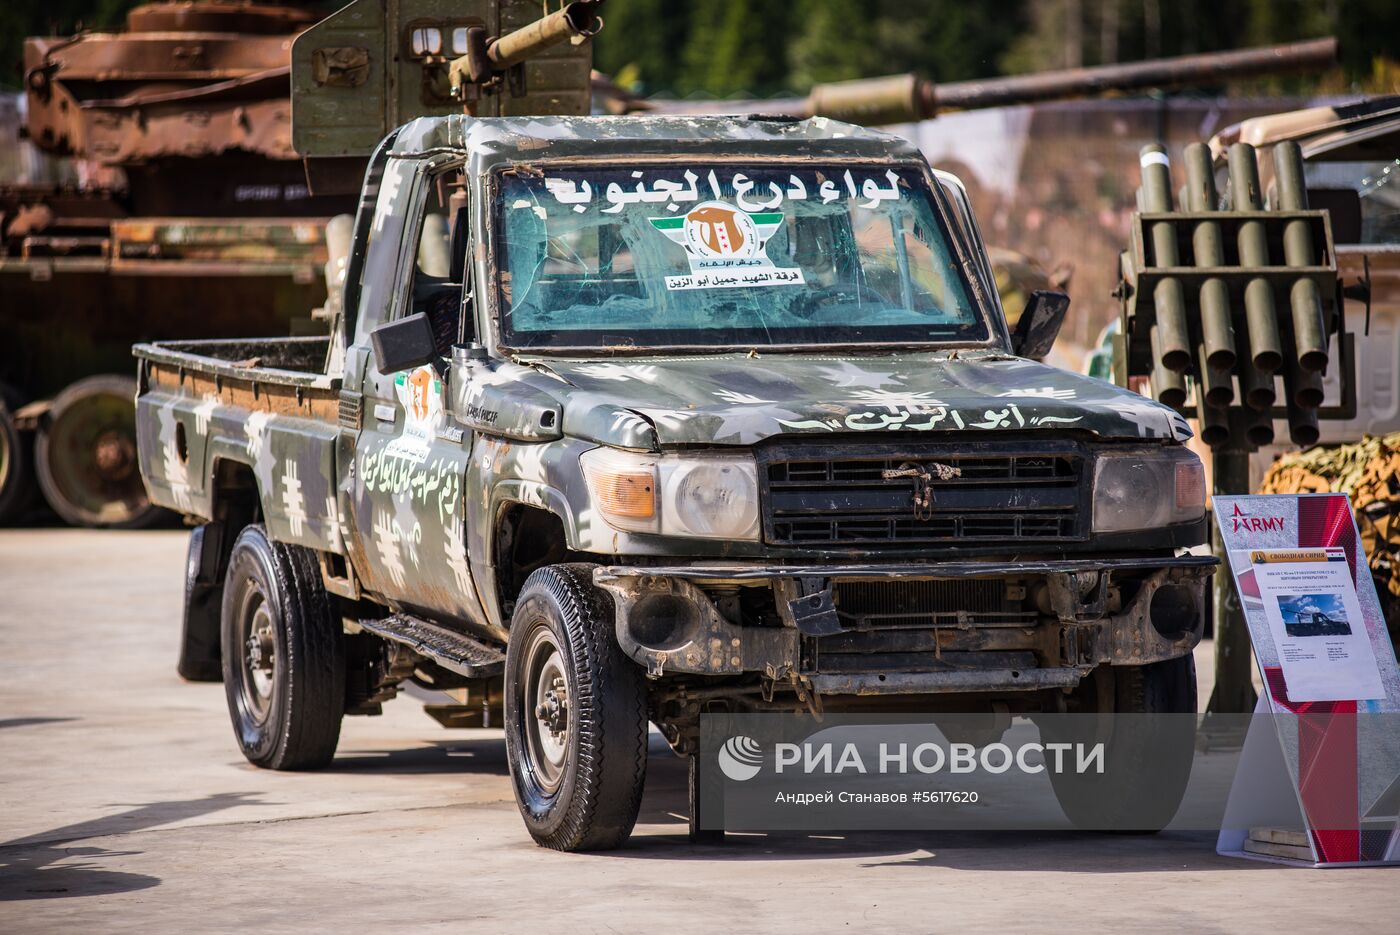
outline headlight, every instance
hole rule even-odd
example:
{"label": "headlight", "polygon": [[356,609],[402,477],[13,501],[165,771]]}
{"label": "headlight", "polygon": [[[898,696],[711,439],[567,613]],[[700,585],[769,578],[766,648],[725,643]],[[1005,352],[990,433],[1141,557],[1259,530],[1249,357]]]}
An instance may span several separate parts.
{"label": "headlight", "polygon": [[681,536],[756,541],[759,537],[757,480],[754,460],[747,455],[725,456],[654,456],[601,448],[586,452],[579,459],[595,503],[604,519],[616,529]]}
{"label": "headlight", "polygon": [[1102,454],[1096,460],[1093,515],[1093,532],[1100,533],[1148,529],[1198,520],[1204,515],[1205,481],[1202,463],[1195,454],[1184,448],[1167,448],[1158,450],[1116,454]]}

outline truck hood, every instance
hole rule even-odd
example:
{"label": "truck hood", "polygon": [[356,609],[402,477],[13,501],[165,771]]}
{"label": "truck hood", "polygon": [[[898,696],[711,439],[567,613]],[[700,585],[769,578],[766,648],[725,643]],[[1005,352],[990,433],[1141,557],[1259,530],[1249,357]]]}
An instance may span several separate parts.
{"label": "truck hood", "polygon": [[[564,433],[624,447],[648,447],[652,432],[658,445],[749,445],[777,435],[850,433],[1075,430],[1113,439],[1187,439],[1193,433],[1176,411],[1113,384],[998,352],[948,352],[847,356],[781,354],[627,358],[603,361],[548,358],[522,360],[562,402]],[[562,393],[555,378],[576,388]]]}

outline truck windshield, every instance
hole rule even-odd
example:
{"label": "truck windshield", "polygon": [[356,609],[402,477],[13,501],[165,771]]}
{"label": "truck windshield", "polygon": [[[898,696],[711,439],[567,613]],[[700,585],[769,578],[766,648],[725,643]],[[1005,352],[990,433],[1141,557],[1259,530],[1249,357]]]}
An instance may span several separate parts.
{"label": "truck windshield", "polygon": [[1358,243],[1377,245],[1400,244],[1400,181],[1400,159],[1374,162],[1309,162],[1305,178],[1310,189],[1351,189],[1357,192],[1360,204],[1361,226]]}
{"label": "truck windshield", "polygon": [[676,163],[650,166],[553,168],[502,175],[495,205],[503,343],[514,348],[729,347],[887,343],[945,344],[987,341],[990,334],[986,319],[974,304],[934,205],[925,174],[916,167],[860,164],[788,166]]}

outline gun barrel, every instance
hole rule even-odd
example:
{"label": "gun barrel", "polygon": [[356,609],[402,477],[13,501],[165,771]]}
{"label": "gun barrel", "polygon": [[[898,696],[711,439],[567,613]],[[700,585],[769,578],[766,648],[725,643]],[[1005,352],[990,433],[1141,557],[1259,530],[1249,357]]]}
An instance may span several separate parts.
{"label": "gun barrel", "polygon": [[563,42],[579,37],[586,38],[595,34],[602,25],[598,10],[604,0],[574,0],[554,12],[519,29],[501,36],[490,43],[485,53],[493,70],[504,71]]}
{"label": "gun barrel", "polygon": [[1237,79],[1275,74],[1291,74],[1322,70],[1336,65],[1339,45],[1333,37],[1287,44],[1171,57],[1131,63],[1087,67],[1000,78],[937,84],[910,74],[817,85],[799,109],[807,115],[821,115],[852,122],[872,124],[907,122],[932,118],[940,112],[1011,105],[1154,89],[1168,90],[1214,84]]}
{"label": "gun barrel", "polygon": [[954,82],[932,87],[934,111],[1042,101],[1081,96],[1152,89],[1167,90],[1272,74],[1292,74],[1328,68],[1337,63],[1338,44],[1335,37],[1274,46],[1171,57],[1140,62],[1071,69],[981,81]]}

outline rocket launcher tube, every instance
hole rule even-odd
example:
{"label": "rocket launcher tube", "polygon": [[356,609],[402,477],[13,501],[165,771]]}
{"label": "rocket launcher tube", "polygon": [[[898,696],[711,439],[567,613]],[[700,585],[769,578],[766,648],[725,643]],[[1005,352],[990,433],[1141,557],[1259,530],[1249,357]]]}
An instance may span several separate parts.
{"label": "rocket launcher tube", "polygon": [[[1153,333],[1159,345],[1154,350],[1155,365],[1180,374],[1191,365],[1191,350],[1183,289],[1179,279],[1165,278],[1155,287],[1153,296],[1156,319]],[[1143,209],[1148,212],[1167,213],[1173,211],[1169,163],[1165,148],[1157,143],[1142,148],[1140,158],[1142,181],[1141,197]],[[1174,226],[1168,222],[1152,223],[1150,232],[1156,266],[1175,267],[1180,265]]]}
{"label": "rocket launcher tube", "polygon": [[1324,389],[1322,377],[1318,372],[1303,369],[1296,361],[1287,367],[1284,374],[1288,406],[1306,409],[1316,409],[1322,404],[1324,397]]}
{"label": "rocket launcher tube", "polygon": [[1323,383],[1319,372],[1303,370],[1297,362],[1290,362],[1284,375],[1285,389],[1288,398],[1287,413],[1290,437],[1295,444],[1305,447],[1315,444],[1320,436],[1319,420],[1317,410],[1323,399]]}
{"label": "rocket launcher tube", "polygon": [[1152,352],[1153,366],[1149,379],[1152,396],[1163,404],[1179,410],[1185,405],[1187,398],[1185,378],[1182,373],[1164,366],[1162,362],[1160,325],[1153,325],[1150,330],[1150,340]]}
{"label": "rocket launcher tube", "polygon": [[[1282,367],[1283,357],[1272,288],[1266,279],[1258,278],[1250,281],[1245,288],[1245,305],[1250,347],[1254,366],[1270,375]],[[1236,211],[1263,211],[1258,171],[1254,148],[1247,144],[1237,143],[1230,146],[1229,165],[1232,199]],[[1238,243],[1241,265],[1248,267],[1266,267],[1270,265],[1266,233],[1262,222],[1251,220],[1241,224],[1238,236]]]}
{"label": "rocket launcher tube", "polygon": [[1199,430],[1201,441],[1209,446],[1214,447],[1224,444],[1230,440],[1230,423],[1228,409],[1213,406],[1208,403],[1201,403],[1199,410]]}
{"label": "rocket launcher tube", "polygon": [[1198,396],[1207,404],[1218,407],[1227,407],[1234,401],[1234,389],[1231,369],[1212,366],[1209,362],[1204,343],[1200,348],[1199,378],[1197,382]]}
{"label": "rocket launcher tube", "polygon": [[1288,418],[1290,439],[1295,444],[1304,448],[1309,447],[1317,443],[1320,437],[1320,426],[1317,411],[1293,407],[1289,409]]}
{"label": "rocket launcher tube", "polygon": [[[1223,278],[1213,277],[1202,283],[1199,299],[1202,337],[1207,366],[1229,372],[1235,365],[1237,355],[1228,288]],[[1193,212],[1217,210],[1217,196],[1209,151],[1206,145],[1194,142],[1186,147],[1185,158],[1187,177],[1185,206]],[[1220,267],[1226,264],[1220,224],[1215,221],[1201,221],[1195,225],[1192,235],[1193,251],[1197,267]]]}
{"label": "rocket launcher tube", "polygon": [[1262,447],[1272,444],[1275,437],[1274,422],[1271,412],[1246,409],[1244,413],[1246,424],[1245,435],[1251,445]]}
{"label": "rocket launcher tube", "polygon": [[1262,412],[1270,412],[1276,401],[1275,379],[1273,374],[1262,370],[1254,364],[1251,358],[1247,356],[1238,360],[1236,368],[1245,402],[1249,409]]}
{"label": "rocket launcher tube", "polygon": [[[1316,281],[1301,277],[1291,286],[1289,295],[1298,365],[1305,371],[1318,372],[1325,370],[1328,362],[1327,336],[1323,320],[1321,298]],[[1276,145],[1273,150],[1274,165],[1280,208],[1286,211],[1302,211],[1308,208],[1301,149],[1296,142],[1286,141]],[[1290,221],[1285,227],[1283,242],[1286,265],[1292,267],[1314,266],[1318,259],[1309,223],[1304,217]]]}

